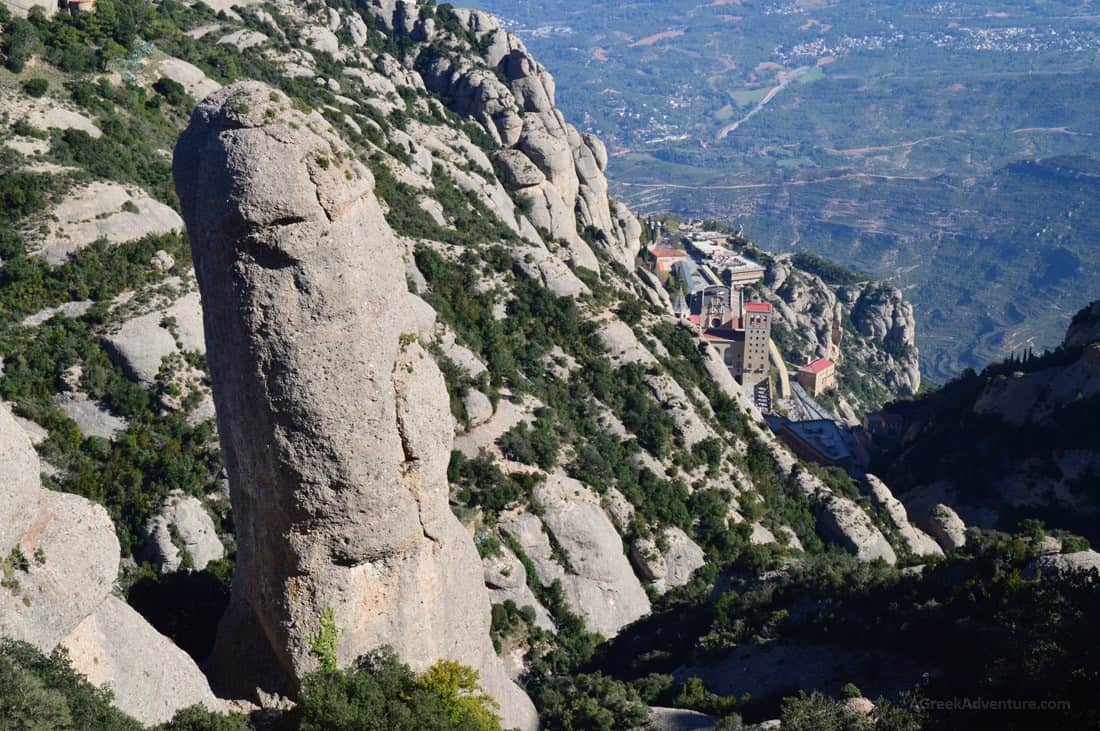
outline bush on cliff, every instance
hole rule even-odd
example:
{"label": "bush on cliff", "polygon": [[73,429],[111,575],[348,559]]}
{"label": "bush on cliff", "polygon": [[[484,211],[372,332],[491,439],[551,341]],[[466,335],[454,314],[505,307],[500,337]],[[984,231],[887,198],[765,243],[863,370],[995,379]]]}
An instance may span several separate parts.
{"label": "bush on cliff", "polygon": [[386,649],[360,658],[355,667],[347,670],[321,670],[308,675],[303,681],[299,704],[293,713],[302,731],[497,731],[501,728],[495,702],[479,690],[477,671],[453,662],[441,661],[418,676],[391,651]]}

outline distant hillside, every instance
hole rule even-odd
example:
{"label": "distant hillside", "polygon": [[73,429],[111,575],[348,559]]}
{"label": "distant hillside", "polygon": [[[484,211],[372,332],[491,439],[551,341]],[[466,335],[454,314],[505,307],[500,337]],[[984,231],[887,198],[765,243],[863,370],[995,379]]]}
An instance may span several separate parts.
{"label": "distant hillside", "polygon": [[1039,4],[1010,0],[993,10],[981,0],[817,3],[672,1],[663,3],[489,0],[490,9],[508,19],[559,79],[565,110],[604,138],[617,159],[611,173],[613,190],[640,212],[664,210],[734,222],[766,250],[815,252],[895,284],[913,305],[922,336],[921,367],[930,382],[945,382],[966,367],[978,368],[1026,348],[1054,348],[1070,317],[1100,285],[1100,273],[1094,243],[1100,235],[1097,179],[1081,173],[1097,166],[1094,120],[1100,112],[1100,23],[1088,5],[1068,0]]}
{"label": "distant hillside", "polygon": [[1032,518],[1075,530],[1100,542],[1097,519],[1100,508],[1100,361],[1100,302],[1095,302],[1075,315],[1060,347],[1046,354],[1025,356],[986,367],[980,374],[972,371],[919,399],[894,403],[885,410],[904,421],[898,442],[886,441],[880,457],[882,472],[912,509],[940,502],[952,504],[969,523],[998,528],[1014,526],[1021,519]]}

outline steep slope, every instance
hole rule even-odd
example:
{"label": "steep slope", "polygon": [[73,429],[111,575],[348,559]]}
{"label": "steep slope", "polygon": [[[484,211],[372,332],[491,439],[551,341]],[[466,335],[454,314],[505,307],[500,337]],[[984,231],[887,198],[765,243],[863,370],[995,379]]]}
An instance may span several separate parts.
{"label": "steep slope", "polygon": [[1095,488],[1100,478],[1100,434],[1096,412],[1100,397],[1100,305],[1093,303],[1076,314],[1058,350],[989,366],[979,374],[971,371],[923,399],[893,403],[885,412],[898,418],[897,439],[883,439],[881,461],[893,487],[905,490],[904,501],[920,511],[940,502],[952,505],[967,522],[988,527],[1011,527],[1022,518],[1040,518],[1055,526],[1074,530],[1095,540],[1100,539],[1094,524],[1099,500]]}
{"label": "steep slope", "polygon": [[[102,0],[100,16],[28,21],[38,40],[35,62],[3,81],[12,99],[32,99],[23,84],[47,71],[55,132],[36,131],[32,117],[9,116],[1,159],[5,262],[0,279],[0,391],[37,437],[47,485],[102,503],[113,518],[124,558],[141,557],[159,539],[147,527],[169,522],[173,502],[190,496],[220,533],[227,555],[200,571],[184,540],[166,529],[180,562],[124,569],[119,587],[159,631],[217,672],[256,651],[233,680],[285,693],[320,660],[312,642],[330,628],[339,665],[388,643],[419,670],[445,656],[476,666],[486,690],[517,701],[505,670],[530,693],[546,725],[559,725],[573,703],[627,726],[644,723],[648,704],[682,705],[672,678],[663,695],[589,673],[616,635],[627,645],[688,597],[726,622],[728,586],[785,581],[842,566],[846,576],[900,581],[900,567],[961,547],[945,532],[939,548],[917,529],[883,483],[801,465],[771,434],[723,365],[671,316],[664,290],[633,268],[641,229],[631,214],[607,198],[600,142],[575,133],[554,106],[553,79],[486,13],[406,3],[247,6],[225,11]],[[33,254],[66,196],[106,183],[129,186],[134,208],[147,196],[184,212],[196,257],[178,234],[134,229],[76,248],[58,265]],[[879,338],[909,345],[905,307],[860,285],[849,310],[830,286],[791,270],[788,305],[808,353],[825,344],[812,318],[819,298]],[[744,622],[716,640],[698,636],[663,657],[662,674],[701,648],[719,656],[771,635],[752,635]],[[81,646],[121,647],[116,603],[83,624]],[[262,78],[271,88],[240,82],[200,105],[180,150],[177,200],[166,159],[199,96],[242,78]],[[124,200],[106,195],[92,222],[132,212]],[[120,37],[127,54],[81,58],[72,44],[110,50]],[[511,722],[529,723],[521,699],[506,708]],[[257,700],[278,710],[285,702],[263,691]],[[903,665],[900,686],[920,675]],[[709,633],[711,616],[690,626]],[[494,605],[488,615],[479,575]]]}

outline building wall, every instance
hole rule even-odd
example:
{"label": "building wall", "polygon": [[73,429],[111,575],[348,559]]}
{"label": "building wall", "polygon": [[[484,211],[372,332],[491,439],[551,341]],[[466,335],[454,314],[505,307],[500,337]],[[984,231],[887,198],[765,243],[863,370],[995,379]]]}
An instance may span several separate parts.
{"label": "building wall", "polygon": [[745,339],[742,370],[743,376],[743,383],[747,386],[767,378],[769,359],[768,343],[770,336],[770,329],[771,315],[767,313],[754,313],[750,312],[744,317],[745,327]]}
{"label": "building wall", "polygon": [[799,371],[797,375],[798,382],[813,396],[817,396],[835,385],[836,381],[836,374],[835,367],[831,367],[816,373],[811,373],[807,371]]}

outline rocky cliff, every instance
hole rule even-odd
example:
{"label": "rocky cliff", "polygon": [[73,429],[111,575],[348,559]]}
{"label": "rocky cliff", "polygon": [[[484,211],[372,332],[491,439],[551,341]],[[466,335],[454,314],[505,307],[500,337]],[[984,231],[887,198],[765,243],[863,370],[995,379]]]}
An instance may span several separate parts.
{"label": "rocky cliff", "polygon": [[0,534],[2,585],[0,589],[0,638],[26,642],[47,654],[59,649],[67,652],[73,667],[96,685],[113,688],[115,705],[144,724],[167,722],[179,709],[198,704],[214,709],[221,708],[206,679],[194,661],[146,622],[136,611],[111,593],[119,570],[119,546],[111,520],[103,508],[78,496],[54,492],[41,487],[41,465],[29,437],[5,404],[0,404]]}
{"label": "rocky cliff", "polygon": [[[797,363],[827,356],[838,361],[838,410],[843,417],[857,420],[862,414],[876,409],[892,398],[915,395],[920,387],[919,352],[916,343],[916,323],[912,306],[894,286],[880,282],[868,281],[832,265],[827,271],[813,272],[822,261],[814,257],[804,264],[795,256],[764,257],[768,267],[763,286],[758,288],[761,297],[773,303],[778,314],[775,337],[784,356]],[[829,275],[839,269],[841,276]]]}

